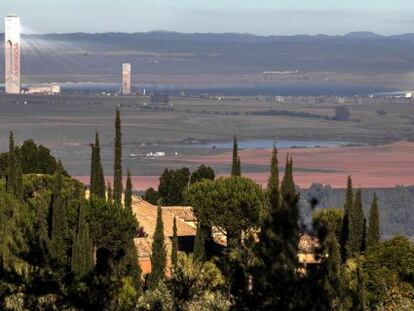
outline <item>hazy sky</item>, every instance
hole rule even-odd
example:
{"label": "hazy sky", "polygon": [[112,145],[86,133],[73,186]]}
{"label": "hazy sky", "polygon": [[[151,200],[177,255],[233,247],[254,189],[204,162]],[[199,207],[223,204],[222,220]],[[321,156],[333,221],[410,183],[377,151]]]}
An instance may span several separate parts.
{"label": "hazy sky", "polygon": [[[408,0],[216,0],[62,0],[0,0],[0,15],[15,13],[22,17],[22,23],[25,32],[47,33],[52,32],[103,32],[112,31],[137,32],[155,30],[165,30],[185,32],[244,32],[260,34],[315,34],[319,33],[334,34],[342,34],[353,31],[372,31],[383,34],[407,33],[414,32],[414,0]],[[1,24],[0,31],[5,29]]]}

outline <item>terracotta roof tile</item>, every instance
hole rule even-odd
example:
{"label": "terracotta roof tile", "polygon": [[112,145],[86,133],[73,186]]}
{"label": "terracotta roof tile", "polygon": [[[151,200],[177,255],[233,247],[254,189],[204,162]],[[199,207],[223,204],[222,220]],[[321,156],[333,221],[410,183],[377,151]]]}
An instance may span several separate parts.
{"label": "terracotta roof tile", "polygon": [[300,238],[298,248],[299,253],[306,254],[314,254],[316,251],[320,246],[319,240],[318,239],[307,234],[304,234],[300,236]]}
{"label": "terracotta roof tile", "polygon": [[[133,196],[132,205],[133,212],[138,220],[140,227],[141,225],[150,238],[152,238],[155,229],[157,214],[157,206],[153,205],[148,202],[137,196]],[[174,214],[165,207],[163,207],[163,212],[164,232],[166,237],[172,237],[173,233],[173,222]],[[196,229],[188,224],[180,218],[177,217],[177,236],[195,236],[196,232]]]}

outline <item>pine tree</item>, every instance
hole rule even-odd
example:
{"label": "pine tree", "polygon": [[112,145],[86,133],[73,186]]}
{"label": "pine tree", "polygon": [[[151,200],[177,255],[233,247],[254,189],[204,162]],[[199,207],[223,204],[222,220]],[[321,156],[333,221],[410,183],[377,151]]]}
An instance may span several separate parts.
{"label": "pine tree", "polygon": [[125,191],[124,204],[125,208],[130,209],[132,209],[132,184],[130,171],[128,170],[127,174],[127,178]]}
{"label": "pine tree", "polygon": [[91,190],[90,188],[91,195],[101,199],[105,199],[105,182],[102,164],[100,154],[100,148],[99,135],[96,131],[95,140],[95,144],[91,146],[92,150],[91,163],[91,175],[90,180]]}
{"label": "pine tree", "polygon": [[63,186],[62,175],[58,171],[54,177],[54,181],[52,201],[52,209],[51,207],[52,215],[51,240],[51,254],[58,267],[60,268],[64,267],[67,263],[67,246],[65,241],[66,235],[66,217],[65,204],[62,193],[62,184]]}
{"label": "pine tree", "polygon": [[369,218],[369,224],[367,238],[367,245],[368,249],[374,247],[379,244],[380,238],[380,231],[379,216],[378,201],[376,193],[374,193],[374,194],[371,206]]}
{"label": "pine tree", "polygon": [[231,172],[231,176],[241,176],[241,163],[240,159],[238,155],[238,150],[237,137],[235,136],[234,135],[233,152],[232,165]]}
{"label": "pine tree", "polygon": [[364,217],[362,203],[362,194],[361,190],[358,190],[355,197],[354,203],[352,207],[349,211],[349,217],[348,215],[349,223],[349,234],[347,244],[347,254],[352,257],[360,254],[363,243],[364,227]]}
{"label": "pine tree", "polygon": [[324,284],[329,300],[330,304],[331,310],[342,310],[344,285],[342,280],[341,265],[341,259],[339,249],[339,245],[336,238],[335,232],[330,232],[327,239],[327,246],[328,256],[326,260],[326,274]]}
{"label": "pine tree", "polygon": [[162,210],[161,206],[158,206],[157,213],[157,218],[156,225],[153,238],[152,247],[152,253],[150,258],[151,262],[151,272],[148,279],[148,286],[150,289],[154,289],[158,287],[159,282],[163,280],[165,276],[166,266],[166,253],[164,233],[164,226],[162,216]]}
{"label": "pine tree", "polygon": [[107,204],[113,204],[113,195],[112,186],[109,180],[107,182]]}
{"label": "pine tree", "polygon": [[115,129],[115,145],[114,168],[114,176],[113,191],[113,195],[114,203],[121,207],[122,194],[123,190],[122,179],[122,139],[121,124],[120,113],[119,109],[116,110]]}
{"label": "pine tree", "polygon": [[348,256],[347,249],[347,245],[349,237],[349,214],[354,204],[354,196],[353,189],[352,180],[351,176],[348,176],[347,182],[347,186],[345,198],[344,209],[344,214],[342,223],[341,234],[340,244],[341,254],[342,261],[345,262]]}
{"label": "pine tree", "polygon": [[177,229],[176,218],[174,215],[173,224],[173,236],[172,241],[171,260],[172,270],[173,272],[176,271],[177,266],[178,254],[178,246]]}
{"label": "pine tree", "polygon": [[279,175],[278,158],[277,156],[278,152],[276,146],[274,146],[272,154],[271,165],[271,173],[269,177],[267,188],[267,196],[269,207],[279,209],[280,205],[280,194]]}
{"label": "pine tree", "polygon": [[206,260],[205,247],[205,240],[204,233],[201,226],[199,225],[198,224],[194,243],[194,247],[193,251],[194,255],[193,256],[194,260],[201,262],[205,261]]}
{"label": "pine tree", "polygon": [[85,202],[80,203],[79,211],[77,229],[76,236],[72,247],[71,270],[74,273],[75,277],[79,279],[86,275],[93,267],[93,247],[92,240],[90,236],[89,225],[87,221],[87,207]]}

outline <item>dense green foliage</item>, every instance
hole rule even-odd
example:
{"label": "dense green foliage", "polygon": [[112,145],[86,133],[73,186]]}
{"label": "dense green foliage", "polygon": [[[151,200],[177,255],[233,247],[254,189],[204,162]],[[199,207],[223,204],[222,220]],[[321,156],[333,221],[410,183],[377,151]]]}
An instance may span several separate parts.
{"label": "dense green foliage", "polygon": [[190,179],[190,170],[186,167],[179,169],[175,170],[171,170],[165,169],[160,177],[160,181],[158,190],[163,205],[169,206],[180,205],[184,204],[183,192],[185,188],[189,185]]}
{"label": "dense green foliage", "polygon": [[232,177],[230,178],[221,178],[213,181],[209,180],[204,180],[198,183],[191,185],[185,192],[185,198],[193,206],[194,212],[201,223],[210,226],[215,226],[221,230],[226,234],[230,247],[238,245],[241,241],[241,235],[243,231],[259,226],[265,209],[263,193],[259,185],[249,179],[241,177]]}
{"label": "dense green foliage", "polygon": [[192,184],[200,181],[204,179],[214,180],[215,178],[215,174],[214,170],[210,167],[208,166],[202,165],[196,169],[191,175],[190,180],[190,184]]}
{"label": "dense green foliage", "polygon": [[144,194],[144,199],[148,202],[154,205],[155,205],[159,202],[160,198],[161,200],[159,192],[154,189],[151,187],[147,189]]}
{"label": "dense green foliage", "polygon": [[[105,189],[98,134],[92,147],[91,164],[91,195],[87,197],[84,185],[66,176],[61,163],[49,174],[23,174],[22,148],[14,145],[14,138],[11,132],[6,162],[0,162],[0,263],[0,310],[7,310],[208,310],[319,310],[412,310],[414,305],[414,246],[407,238],[399,237],[381,241],[380,230],[380,205],[376,194],[372,198],[367,232],[363,206],[363,193],[360,189],[354,194],[350,177],[343,209],[328,208],[313,212],[313,226],[305,227],[300,216],[300,196],[294,181],[292,157],[287,157],[284,177],[280,183],[277,151],[275,147],[271,159],[269,182],[265,191],[251,179],[234,175],[228,178],[214,179],[214,170],[203,165],[191,175],[188,169],[166,170],[161,177],[160,191],[146,192],[154,200],[159,196],[165,205],[191,204],[198,221],[192,255],[187,255],[178,251],[189,239],[178,237],[177,222],[182,220],[174,217],[172,236],[165,236],[162,207],[158,205],[156,223],[153,236],[139,235],[139,225],[134,213],[131,175],[128,170],[123,206],[109,184]],[[151,272],[142,279],[136,243],[151,241]],[[115,154],[119,156],[115,170],[122,168],[120,115],[117,110]],[[319,237],[315,247],[299,248],[301,236],[306,233]],[[302,264],[298,256],[299,251],[315,259],[307,265]],[[235,171],[239,173],[240,165],[235,138]],[[215,244],[212,231],[221,243],[225,239],[227,247]],[[114,187],[122,194],[122,181],[116,180]],[[311,197],[308,204],[313,207],[322,201]],[[170,241],[171,253],[167,253]]]}
{"label": "dense green foliage", "polygon": [[194,261],[192,257],[180,252],[177,264],[177,269],[165,283],[160,283],[158,287],[154,290],[146,292],[138,301],[138,310],[166,310],[183,311],[192,310],[215,311],[228,311],[232,303],[231,297],[226,293],[225,286],[225,278],[213,262],[205,262]]}
{"label": "dense green foliage", "polygon": [[325,208],[316,211],[313,216],[313,224],[316,232],[318,236],[319,240],[323,242],[327,240],[328,235],[334,231],[336,237],[338,241],[340,241],[342,230],[342,225],[344,214],[343,209],[331,208]]}
{"label": "dense green foliage", "polygon": [[[38,145],[31,139],[30,139],[23,142],[22,146],[16,146],[14,150],[19,153],[20,157],[22,172],[24,174],[53,174],[59,169],[61,169],[58,162],[55,157],[50,154],[50,150],[42,145]],[[0,176],[6,176],[6,172],[8,167],[8,162],[9,152],[5,153],[0,153]],[[63,175],[68,176],[67,172],[63,169]]]}
{"label": "dense green foliage", "polygon": [[371,306],[378,304],[386,300],[392,288],[397,288],[401,289],[405,287],[412,292],[414,291],[414,245],[409,242],[405,237],[396,237],[388,241],[382,242],[375,247],[369,249],[365,254],[365,258],[363,264],[363,268],[367,277],[366,282],[366,286],[368,293],[368,301]]}

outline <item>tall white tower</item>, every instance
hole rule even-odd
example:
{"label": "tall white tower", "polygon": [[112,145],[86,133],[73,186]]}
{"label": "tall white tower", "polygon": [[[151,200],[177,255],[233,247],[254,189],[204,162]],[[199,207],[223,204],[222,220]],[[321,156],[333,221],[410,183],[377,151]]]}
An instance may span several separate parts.
{"label": "tall white tower", "polygon": [[21,50],[20,41],[20,18],[15,15],[7,15],[5,18],[5,92],[9,94],[20,94],[20,48]]}
{"label": "tall white tower", "polygon": [[122,81],[123,79],[122,86],[122,94],[125,95],[130,95],[131,93],[131,64],[129,63],[123,63],[122,66]]}

